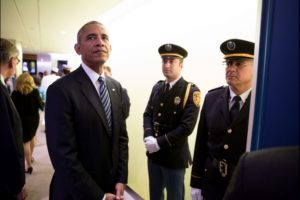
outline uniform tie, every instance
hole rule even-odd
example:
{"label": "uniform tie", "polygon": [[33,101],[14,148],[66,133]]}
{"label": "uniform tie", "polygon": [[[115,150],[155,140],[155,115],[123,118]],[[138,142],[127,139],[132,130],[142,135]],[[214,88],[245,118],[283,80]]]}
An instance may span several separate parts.
{"label": "uniform tie", "polygon": [[108,124],[110,129],[111,129],[111,105],[109,96],[107,88],[104,81],[102,77],[99,77],[98,82],[99,80],[100,86],[99,90],[100,96],[100,97],[104,110],[106,114]]}
{"label": "uniform tie", "polygon": [[164,94],[165,93],[167,93],[169,91],[170,85],[168,82],[167,84],[165,84]]}
{"label": "uniform tie", "polygon": [[241,97],[239,96],[235,96],[232,101],[234,102],[230,110],[230,113],[231,121],[234,121],[238,114],[240,110],[240,103],[239,103],[241,99]]}

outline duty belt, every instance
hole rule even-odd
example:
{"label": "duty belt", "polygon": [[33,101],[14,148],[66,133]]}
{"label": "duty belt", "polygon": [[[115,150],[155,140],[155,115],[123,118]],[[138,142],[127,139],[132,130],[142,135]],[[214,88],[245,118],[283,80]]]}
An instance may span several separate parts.
{"label": "duty belt", "polygon": [[228,164],[227,160],[225,159],[219,160],[215,158],[213,158],[212,163],[213,166],[218,169],[222,177],[224,178],[230,173],[231,175],[235,167],[235,165]]}
{"label": "duty belt", "polygon": [[158,133],[161,132],[167,132],[170,126],[163,124],[158,123],[160,122],[153,122],[153,128],[154,132]]}

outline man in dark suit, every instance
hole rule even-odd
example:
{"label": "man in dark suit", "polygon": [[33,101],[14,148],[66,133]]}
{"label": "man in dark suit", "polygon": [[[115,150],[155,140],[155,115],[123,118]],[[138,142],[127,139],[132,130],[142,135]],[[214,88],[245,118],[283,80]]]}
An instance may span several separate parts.
{"label": "man in dark suit", "polygon": [[198,199],[218,200],[222,198],[239,158],[246,151],[246,144],[250,102],[250,96],[252,83],[254,50],[254,43],[248,41],[237,39],[230,39],[221,44],[220,49],[225,56],[226,72],[226,80],[229,86],[220,87],[209,91],[205,98],[201,112],[195,146],[193,164],[191,178],[191,194],[193,200]]}
{"label": "man in dark suit", "polygon": [[71,199],[95,200],[104,199],[123,199],[124,187],[127,182],[128,172],[128,137],[124,118],[122,116],[122,88],[119,82],[109,77],[105,76],[103,67],[111,52],[111,48],[108,34],[104,26],[100,22],[92,21],[84,25],[79,31],[77,35],[77,43],[75,47],[77,54],[81,55],[82,63],[80,67],[74,71],[53,83],[48,89],[45,113],[47,143],[50,157],[55,171],[50,186],[50,199],[60,200]]}
{"label": "man in dark suit", "polygon": [[22,129],[21,120],[17,111],[11,99],[4,80],[15,74],[16,67],[19,62],[18,55],[19,57],[19,52],[14,44],[5,39],[0,38],[0,73],[1,77],[0,86],[0,121],[1,125],[0,144],[0,150],[2,157],[3,162],[0,166],[0,199],[5,199],[9,200],[18,199],[22,199],[23,194],[22,190],[24,186],[25,182],[25,176],[24,155],[22,135],[23,134]]}
{"label": "man in dark suit", "polygon": [[299,145],[294,147],[281,147],[266,149],[244,153],[241,157],[224,196],[224,200],[264,200],[268,199],[277,200],[285,199],[290,200],[299,200]]}
{"label": "man in dark suit", "polygon": [[183,79],[181,73],[183,66],[183,60],[188,54],[184,48],[174,44],[167,44],[160,46],[158,51],[162,59],[162,71],[166,79],[160,81],[154,85],[146,108],[144,114],[144,140],[148,158],[148,169],[150,188],[150,200],[162,200],[164,195],[163,191],[166,187],[168,200],[180,200],[184,199],[184,180],[185,170],[191,163],[191,157],[188,144],[188,137],[192,132],[196,123],[199,111],[200,103],[200,89],[194,84],[190,83]]}

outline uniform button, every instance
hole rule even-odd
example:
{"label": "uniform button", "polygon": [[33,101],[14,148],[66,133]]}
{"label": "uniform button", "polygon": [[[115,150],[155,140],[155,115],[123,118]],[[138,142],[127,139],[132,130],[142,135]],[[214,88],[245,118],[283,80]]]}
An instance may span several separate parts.
{"label": "uniform button", "polygon": [[227,131],[228,134],[231,134],[232,133],[232,129],[230,127]]}
{"label": "uniform button", "polygon": [[155,133],[155,137],[158,137],[158,133]]}
{"label": "uniform button", "polygon": [[229,145],[225,144],[224,146],[224,150],[225,148],[227,150],[229,147]]}
{"label": "uniform button", "polygon": [[172,113],[175,115],[178,113],[175,111]]}
{"label": "uniform button", "polygon": [[158,117],[159,117],[163,114],[160,113],[158,113]]}
{"label": "uniform button", "polygon": [[160,103],[160,106],[163,107],[165,105],[162,103]]}

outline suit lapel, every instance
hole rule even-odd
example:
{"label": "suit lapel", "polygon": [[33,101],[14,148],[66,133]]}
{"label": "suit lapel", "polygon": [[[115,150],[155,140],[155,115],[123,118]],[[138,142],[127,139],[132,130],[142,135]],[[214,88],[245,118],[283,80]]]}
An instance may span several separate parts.
{"label": "suit lapel", "polygon": [[5,96],[5,97],[10,105],[14,113],[16,113],[17,117],[20,118],[17,110],[14,104],[14,103],[11,98],[9,94],[6,86],[2,84],[1,80],[0,83],[1,81],[0,85],[1,83],[1,89]]}
{"label": "suit lapel", "polygon": [[219,104],[220,112],[227,124],[231,123],[230,122],[230,118],[228,104],[228,87],[227,89],[223,91],[223,93],[219,98]]}
{"label": "suit lapel", "polygon": [[80,82],[80,87],[81,91],[83,94],[91,104],[96,111],[104,125],[104,126],[106,130],[108,134],[109,132],[109,128],[105,112],[101,103],[100,97],[99,96],[93,84],[87,75],[82,68],[81,66],[78,70],[82,70],[79,72],[79,76],[77,80]]}

